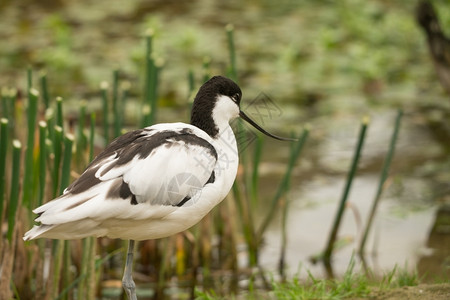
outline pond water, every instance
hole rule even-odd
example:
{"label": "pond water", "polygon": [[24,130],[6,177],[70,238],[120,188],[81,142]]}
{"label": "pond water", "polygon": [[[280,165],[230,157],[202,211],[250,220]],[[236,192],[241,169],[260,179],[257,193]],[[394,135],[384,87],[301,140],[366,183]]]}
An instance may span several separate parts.
{"label": "pond water", "polygon": [[[310,271],[314,276],[321,277],[327,276],[322,264],[313,264],[310,259],[324,250],[331,230],[339,198],[339,193],[344,187],[344,178],[338,180],[327,178],[303,184],[305,192],[298,196],[311,202],[307,206],[294,202],[291,206],[287,224],[288,230],[288,244],[286,252],[288,274],[293,275],[300,271],[299,275],[303,278],[307,276],[306,270]],[[391,271],[395,265],[402,267],[406,266],[413,269],[421,256],[427,253],[426,243],[433,224],[436,208],[432,206],[413,212],[407,209],[402,211],[402,216],[395,212],[402,209],[387,199],[380,203],[375,221],[366,248],[368,266],[377,274],[387,271]],[[372,198],[366,195],[375,195],[377,176],[368,175],[355,179],[347,208],[339,232],[339,238],[342,243],[341,248],[333,256],[332,265],[334,273],[339,276],[346,272],[353,254],[357,251],[362,231],[372,203]],[[266,236],[266,244],[261,256],[262,264],[276,270],[280,251],[280,229],[273,226]]]}
{"label": "pond water", "polygon": [[[407,111],[403,117],[395,154],[390,172],[366,246],[366,265],[377,275],[381,276],[395,267],[416,270],[420,260],[425,257],[428,264],[438,265],[442,273],[448,266],[448,258],[433,254],[442,252],[447,253],[450,245],[443,238],[441,243],[436,242],[430,247],[429,239],[435,225],[437,211],[441,205],[448,204],[450,192],[450,178],[449,158],[444,145],[449,141],[438,141],[433,138],[422,122],[418,121],[417,112]],[[324,251],[344,188],[347,174],[356,144],[360,121],[355,116],[334,117],[325,121],[319,118],[312,120],[311,141],[307,142],[304,154],[300,159],[293,180],[292,189],[289,197],[290,207],[287,219],[287,237],[286,258],[287,274],[292,275],[296,274],[303,278],[307,277],[307,269],[315,276],[327,277],[326,271],[321,263],[313,264],[311,258]],[[356,255],[364,228],[375,196],[383,161],[387,151],[394,125],[395,110],[380,110],[372,115],[358,171],[352,185],[347,205],[338,235],[339,248],[332,257],[332,268],[335,276],[340,276],[345,272],[352,258],[359,262]],[[279,215],[272,223],[265,237],[265,243],[261,256],[261,264],[276,273],[281,251],[281,220]],[[277,180],[274,170],[283,170],[281,164],[271,162],[261,168],[266,178],[262,179],[265,185]],[[266,141],[270,153],[277,153],[276,148],[281,145]],[[427,268],[420,268],[420,272],[426,273]],[[438,274],[426,274],[431,277]]]}

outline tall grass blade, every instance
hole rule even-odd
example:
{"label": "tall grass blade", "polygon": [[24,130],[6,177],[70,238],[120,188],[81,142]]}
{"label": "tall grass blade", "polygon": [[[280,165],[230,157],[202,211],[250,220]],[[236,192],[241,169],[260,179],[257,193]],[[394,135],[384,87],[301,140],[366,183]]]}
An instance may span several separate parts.
{"label": "tall grass blade", "polygon": [[[54,109],[50,107],[51,108],[46,109],[45,112],[45,120],[47,124],[47,131],[48,129],[47,138],[52,142],[53,142],[55,137],[54,131],[55,125],[56,127],[55,113]],[[53,155],[53,149],[51,149],[49,153],[52,153]]]}
{"label": "tall grass blade", "polygon": [[31,67],[28,67],[27,70],[27,89],[30,90],[33,86],[32,71]]}
{"label": "tall grass blade", "polygon": [[[88,259],[89,255],[90,244],[89,244],[91,240],[88,238],[84,238],[82,241],[82,249],[81,266],[79,272],[81,274],[85,274],[87,271],[89,263]],[[87,298],[86,293],[86,286],[88,283],[86,282],[86,278],[84,275],[80,280],[78,284],[77,299],[85,299]]]}
{"label": "tall grass blade", "polygon": [[6,170],[6,162],[7,150],[9,143],[9,132],[8,123],[9,125],[8,119],[2,118],[0,121],[0,225],[3,224],[3,213],[5,205],[5,198]]}
{"label": "tall grass blade", "polygon": [[119,69],[118,71],[117,69],[113,71],[113,78],[112,93],[112,97],[113,103],[112,101],[113,108],[112,106],[113,112],[113,132],[114,130],[113,138],[115,138],[119,136],[121,132],[121,117],[122,119],[120,101],[118,93],[119,93]]}
{"label": "tall grass blade", "polygon": [[9,120],[10,122],[10,128],[14,127],[14,126],[16,123],[17,109],[16,105],[18,93],[17,89],[16,89],[13,88],[9,90],[9,94],[10,110]]}
{"label": "tall grass blade", "polygon": [[[80,295],[79,299],[95,300],[96,281],[95,264],[96,243],[96,239],[93,237],[89,237],[83,240],[83,254],[84,258],[82,262],[82,270],[85,270],[86,273],[85,280],[81,280],[83,284],[79,288],[84,295],[84,298]],[[93,161],[95,147],[94,143],[95,137],[95,113],[91,113],[90,124],[89,149],[89,161]],[[81,289],[85,286],[85,290]]]}
{"label": "tall grass blade", "polygon": [[143,127],[151,125],[154,123],[156,114],[156,100],[157,94],[156,90],[157,86],[157,68],[155,64],[155,58],[153,54],[153,43],[154,33],[153,29],[148,29],[146,35],[145,63],[146,68],[145,71],[144,94],[144,106],[147,105],[149,109],[148,114],[144,112],[143,119]]}
{"label": "tall grass blade", "polygon": [[150,93],[151,93],[150,88],[150,83],[153,70],[154,67],[152,58],[151,56],[153,52],[153,43],[154,31],[151,27],[146,31],[145,40],[146,44],[144,56],[145,58],[145,65],[144,90],[144,97],[145,103],[149,103]]}
{"label": "tall grass blade", "polygon": [[[240,217],[247,248],[249,259],[249,266],[253,267],[257,265],[258,255],[258,244],[256,236],[253,214],[257,200],[258,176],[263,144],[263,139],[261,135],[258,134],[254,148],[253,163],[253,167],[251,175],[251,184],[245,184],[251,188],[249,188],[250,196],[245,195],[238,201],[236,203]],[[243,178],[245,183],[247,178]]]}
{"label": "tall grass blade", "polygon": [[234,41],[234,27],[232,24],[228,24],[225,28],[227,35],[227,42],[229,51],[230,59],[230,65],[228,71],[228,76],[237,83],[237,74],[236,59],[236,55]]}
{"label": "tall grass blade", "polygon": [[34,164],[33,157],[35,138],[35,130],[37,114],[37,109],[39,93],[36,89],[30,89],[28,95],[28,101],[27,120],[28,124],[27,129],[27,141],[25,157],[25,164],[24,179],[23,183],[24,185],[23,198],[22,200],[24,205],[29,206],[34,184],[33,183]]}
{"label": "tall grass blade", "polygon": [[87,274],[86,279],[87,284],[86,285],[86,299],[89,300],[95,300],[95,293],[97,284],[97,280],[95,264],[96,244],[96,239],[93,237],[88,237],[87,240],[89,241],[88,246],[89,244],[88,253],[88,257],[87,259],[88,263],[86,271]]}
{"label": "tall grass blade", "polygon": [[[47,170],[46,165],[48,152],[47,149],[47,123],[44,121],[40,121],[39,124],[39,189],[37,206],[41,206],[44,202],[46,187],[46,182]],[[46,259],[44,250],[45,248],[45,240],[41,239],[38,242],[39,259],[36,265],[36,299],[43,299],[44,289],[44,280],[43,267],[45,259]]]}
{"label": "tall grass blade", "polygon": [[62,97],[57,97],[56,100],[56,125],[60,127],[63,132],[64,130],[64,125],[63,106],[63,101]]}
{"label": "tall grass blade", "polygon": [[73,149],[74,137],[71,133],[67,133],[64,138],[64,153],[62,165],[61,180],[59,192],[61,194],[63,193],[65,188],[69,185],[70,180],[71,162]]}
{"label": "tall grass blade", "polygon": [[[11,91],[9,88],[3,87],[1,90],[1,102],[2,116],[9,119],[13,118],[15,112],[14,112],[12,108],[11,97],[12,99]],[[12,125],[11,123],[10,126]]]}
{"label": "tall grass blade", "polygon": [[155,123],[157,114],[158,94],[158,84],[159,80],[160,72],[164,64],[164,62],[162,58],[154,58],[152,57],[153,62],[153,66],[150,81],[150,98],[148,99],[150,107],[150,112],[148,120],[147,125],[152,125]]}
{"label": "tall grass blade", "polygon": [[[20,180],[21,160],[21,156],[22,146],[19,140],[13,140],[12,163],[11,185],[10,194],[10,198],[8,210],[8,225],[7,238],[10,244],[12,242],[15,225],[16,219],[16,214],[18,206],[19,200]],[[26,189],[26,186],[23,188]]]}
{"label": "tall grass blade", "polygon": [[251,204],[252,206],[256,205],[258,196],[259,171],[259,167],[261,160],[262,151],[263,145],[263,141],[264,141],[261,135],[257,135],[256,142],[254,145],[253,163],[252,166],[253,166],[251,180]]}
{"label": "tall grass blade", "polygon": [[[89,276],[89,273],[83,273],[85,274],[80,274],[69,286],[65,287],[65,289],[54,299],[57,300],[62,299],[66,294],[78,284],[80,280]],[[124,250],[120,248],[106,255],[101,259],[100,259],[93,265],[93,269],[92,273],[96,272],[94,271],[100,268],[100,266],[110,259],[118,254]],[[86,300],[93,300],[96,298],[92,297],[87,297]],[[84,297],[83,300],[85,300]]]}
{"label": "tall grass blade", "polygon": [[59,126],[55,126],[54,129],[54,138],[52,142],[53,146],[54,161],[53,165],[52,174],[52,196],[54,199],[57,195],[59,189],[60,183],[60,169],[62,150],[63,129]]}
{"label": "tall grass blade", "polygon": [[105,147],[109,144],[110,138],[109,134],[110,130],[109,125],[109,108],[108,87],[108,83],[104,80],[100,85],[103,107],[103,125],[104,143]]}
{"label": "tall grass blade", "polygon": [[202,84],[209,80],[211,76],[210,63],[211,65],[211,57],[207,56],[206,55],[203,59],[202,70],[203,76],[202,80]]}
{"label": "tall grass blade", "polygon": [[[67,133],[64,138],[64,152],[62,166],[61,177],[61,181],[60,185],[59,194],[62,194],[65,188],[69,185],[70,179],[70,175],[72,155],[72,150],[74,141],[74,137],[71,133]],[[61,240],[58,247],[63,247],[62,253],[60,249],[57,253],[58,256],[63,256],[62,258],[57,256],[56,260],[59,261],[63,258],[63,286],[68,286],[70,281],[70,246],[69,241],[64,241],[63,246]]]}
{"label": "tall grass blade", "polygon": [[304,145],[309,135],[309,126],[305,126],[301,138],[296,142],[292,145],[291,152],[287,168],[283,177],[279,185],[276,193],[271,203],[268,213],[263,220],[260,227],[257,236],[260,240],[274,216],[278,205],[280,200],[287,191],[289,191],[291,174],[294,166],[297,160],[300,155]]}
{"label": "tall grass blade", "polygon": [[41,85],[42,97],[44,103],[45,109],[48,109],[50,104],[50,96],[48,90],[47,76],[46,72],[42,71],[40,75],[40,81]]}
{"label": "tall grass blade", "polygon": [[188,96],[187,98],[190,103],[193,99],[193,97],[194,91],[195,93],[195,79],[194,72],[190,69],[188,73]]}
{"label": "tall grass blade", "polygon": [[119,128],[118,135],[120,135],[124,133],[122,132],[126,116],[126,105],[129,95],[131,87],[131,83],[129,81],[125,81],[121,83],[121,89],[122,93],[121,94],[121,98],[119,102],[119,121],[120,121],[118,126]]}
{"label": "tall grass blade", "polygon": [[45,192],[46,180],[47,168],[46,170],[47,152],[46,138],[47,128],[47,123],[44,121],[40,121],[39,124],[39,188],[38,201],[37,205],[40,206],[44,203]]}
{"label": "tall grass blade", "polygon": [[361,154],[369,121],[369,117],[363,117],[362,123],[357,144],[355,152],[350,169],[348,174],[346,183],[343,194],[341,198],[337,213],[329,237],[323,256],[324,262],[328,264],[330,262],[332,253],[337,236],[337,234],[344,211],[345,207],[349,194],[350,190],[356,171]]}
{"label": "tall grass blade", "polygon": [[90,118],[90,125],[89,144],[89,162],[93,160],[94,156],[95,144],[94,145],[95,139],[95,129],[96,119],[96,115],[95,113],[91,113]]}
{"label": "tall grass blade", "polygon": [[59,293],[59,289],[61,278],[63,252],[64,248],[64,244],[62,240],[52,240],[52,263],[49,274],[50,274],[47,289],[46,295],[46,299],[55,299]]}
{"label": "tall grass blade", "polygon": [[79,114],[77,130],[77,139],[76,143],[77,147],[77,156],[81,156],[87,146],[87,138],[85,132],[84,133],[86,118],[86,108],[87,104],[85,100],[80,101],[80,107]]}
{"label": "tall grass blade", "polygon": [[4,87],[2,87],[1,90],[1,108],[2,114],[4,117],[8,117],[10,114],[9,110],[8,91],[9,91],[8,88]]}
{"label": "tall grass blade", "polygon": [[395,152],[395,146],[397,141],[402,117],[403,113],[401,109],[399,109],[396,118],[394,130],[391,139],[387,155],[383,165],[377,190],[375,197],[373,201],[370,213],[364,231],[360,244],[358,252],[359,252],[360,256],[363,256],[365,246],[367,239],[378,205],[381,195],[383,191],[386,180],[388,176],[391,163],[393,157]]}

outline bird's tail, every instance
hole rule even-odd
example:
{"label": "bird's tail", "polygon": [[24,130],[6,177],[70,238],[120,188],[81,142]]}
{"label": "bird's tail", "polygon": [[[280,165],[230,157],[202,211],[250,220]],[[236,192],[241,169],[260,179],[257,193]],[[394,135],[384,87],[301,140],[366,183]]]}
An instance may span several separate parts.
{"label": "bird's tail", "polygon": [[54,226],[52,225],[39,225],[41,226],[34,225],[33,228],[26,232],[23,238],[24,241],[32,240],[38,238],[43,234],[48,231]]}

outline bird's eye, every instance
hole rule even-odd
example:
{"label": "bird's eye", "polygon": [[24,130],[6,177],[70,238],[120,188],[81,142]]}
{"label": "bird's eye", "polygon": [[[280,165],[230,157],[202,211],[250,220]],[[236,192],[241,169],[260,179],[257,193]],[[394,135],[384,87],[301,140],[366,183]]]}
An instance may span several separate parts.
{"label": "bird's eye", "polygon": [[240,95],[237,93],[231,97],[234,101],[235,102],[239,102],[240,98]]}

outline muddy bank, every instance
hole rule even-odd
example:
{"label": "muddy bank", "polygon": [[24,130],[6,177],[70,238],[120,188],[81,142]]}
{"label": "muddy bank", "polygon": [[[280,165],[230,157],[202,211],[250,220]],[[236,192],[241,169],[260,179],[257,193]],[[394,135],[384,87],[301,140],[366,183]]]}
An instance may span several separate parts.
{"label": "muddy bank", "polygon": [[[446,300],[450,298],[450,283],[446,283],[442,284],[421,284],[417,286],[407,286],[394,289],[385,290],[372,292],[369,297],[365,298],[364,299],[377,299],[384,300],[405,299],[409,299],[416,300],[414,299],[429,300]],[[354,299],[362,299],[364,298],[351,298]]]}

